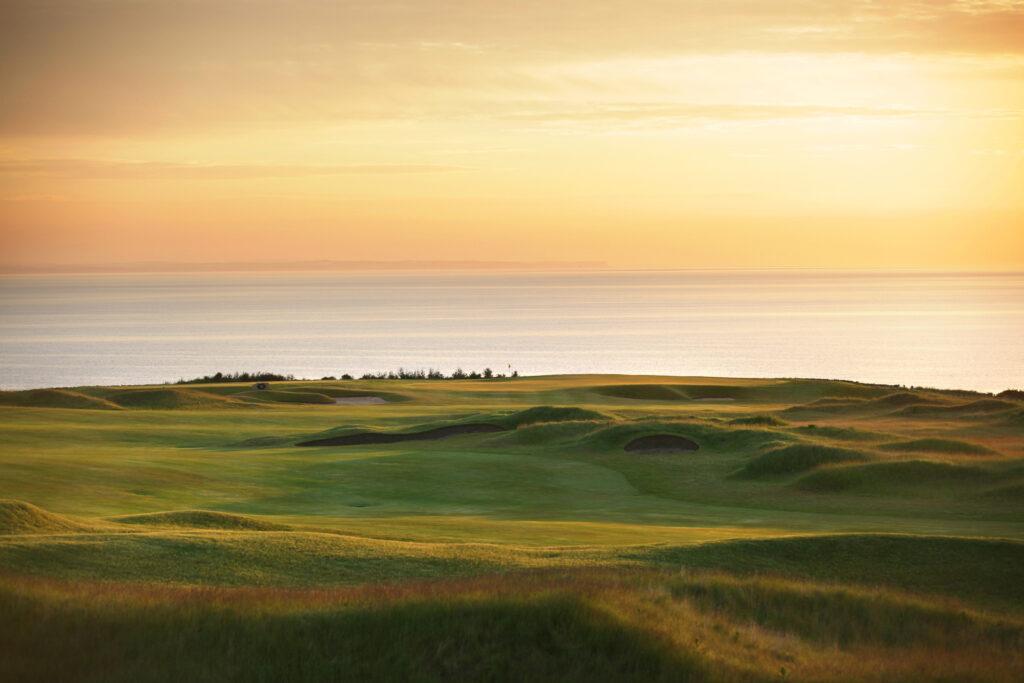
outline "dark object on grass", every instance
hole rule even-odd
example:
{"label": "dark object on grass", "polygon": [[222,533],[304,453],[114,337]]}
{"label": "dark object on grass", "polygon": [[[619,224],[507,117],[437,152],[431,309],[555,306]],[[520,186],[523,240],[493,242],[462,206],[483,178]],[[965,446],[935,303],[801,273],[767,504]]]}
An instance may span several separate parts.
{"label": "dark object on grass", "polygon": [[269,383],[265,382],[258,382],[252,385],[254,389],[259,390],[266,390],[270,387]]}

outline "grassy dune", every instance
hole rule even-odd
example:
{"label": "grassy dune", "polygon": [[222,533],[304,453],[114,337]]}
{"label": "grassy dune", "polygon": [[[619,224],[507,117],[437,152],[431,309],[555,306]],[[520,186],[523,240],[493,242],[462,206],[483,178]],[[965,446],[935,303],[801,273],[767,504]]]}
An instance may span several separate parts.
{"label": "grassy dune", "polygon": [[[0,680],[526,680],[1020,680],[1023,670],[1024,444],[1018,397],[882,387],[849,382],[582,375],[491,380],[275,382],[262,392],[247,384],[176,387],[97,387],[0,393]],[[382,405],[335,405],[334,398],[380,397]]]}

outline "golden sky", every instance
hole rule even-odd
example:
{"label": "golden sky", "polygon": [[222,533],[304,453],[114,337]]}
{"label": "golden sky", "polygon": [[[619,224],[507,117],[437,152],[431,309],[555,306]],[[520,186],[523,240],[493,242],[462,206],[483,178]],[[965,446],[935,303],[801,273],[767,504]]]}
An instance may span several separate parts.
{"label": "golden sky", "polygon": [[148,261],[429,260],[598,260],[620,267],[900,266],[1001,267],[1024,265],[1024,0],[475,0],[279,0],[0,0],[0,266]]}

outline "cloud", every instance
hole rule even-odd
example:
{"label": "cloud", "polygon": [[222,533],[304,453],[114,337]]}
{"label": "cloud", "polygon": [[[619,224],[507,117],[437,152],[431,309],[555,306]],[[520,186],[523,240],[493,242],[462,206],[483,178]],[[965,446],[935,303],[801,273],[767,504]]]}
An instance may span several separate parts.
{"label": "cloud", "polygon": [[579,131],[590,129],[613,129],[623,131],[666,130],[708,125],[756,123],[790,120],[855,118],[888,120],[903,119],[971,118],[993,120],[1024,120],[1024,111],[1003,109],[971,111],[954,111],[944,108],[917,108],[886,106],[827,106],[808,104],[779,105],[766,104],[607,103],[573,109],[543,108],[505,113],[505,118],[515,121],[529,122],[543,128],[563,128]]}
{"label": "cloud", "polygon": [[424,164],[342,165],[237,164],[216,164],[126,161],[89,159],[15,159],[0,161],[0,175],[46,178],[81,179],[186,179],[219,180],[269,178],[352,174],[405,174],[446,172],[472,170],[468,167]]}
{"label": "cloud", "polygon": [[4,20],[0,24],[0,134],[21,135],[132,133],[163,129],[176,131],[296,121],[362,120],[435,111],[454,97],[501,99],[544,90],[546,84],[531,75],[545,65],[630,58],[733,53],[971,54],[1024,56],[1024,3],[1001,0],[647,0],[479,1],[443,0],[299,0],[287,3],[271,0],[42,0],[36,2],[4,2]]}

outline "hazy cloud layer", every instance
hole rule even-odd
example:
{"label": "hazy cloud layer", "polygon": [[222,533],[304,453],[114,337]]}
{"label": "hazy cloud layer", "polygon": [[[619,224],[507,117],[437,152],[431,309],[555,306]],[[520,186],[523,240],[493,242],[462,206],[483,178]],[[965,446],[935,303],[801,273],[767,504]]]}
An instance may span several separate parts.
{"label": "hazy cloud layer", "polygon": [[558,88],[537,74],[544,66],[585,61],[727,53],[803,53],[1024,55],[1024,3],[992,0],[849,0],[829,2],[806,0],[628,0],[547,2],[483,0],[471,3],[452,0],[397,1],[143,0],[7,0],[0,23],[0,95],[0,134],[138,133],[154,129],[195,129],[300,120],[360,120],[435,113],[450,105],[451,96],[497,101]]}
{"label": "hazy cloud layer", "polygon": [[438,165],[300,165],[278,164],[210,164],[77,159],[13,159],[0,161],[0,175],[74,179],[136,179],[145,180],[168,179],[250,179],[355,174],[396,174],[445,172],[471,170],[466,167]]}

